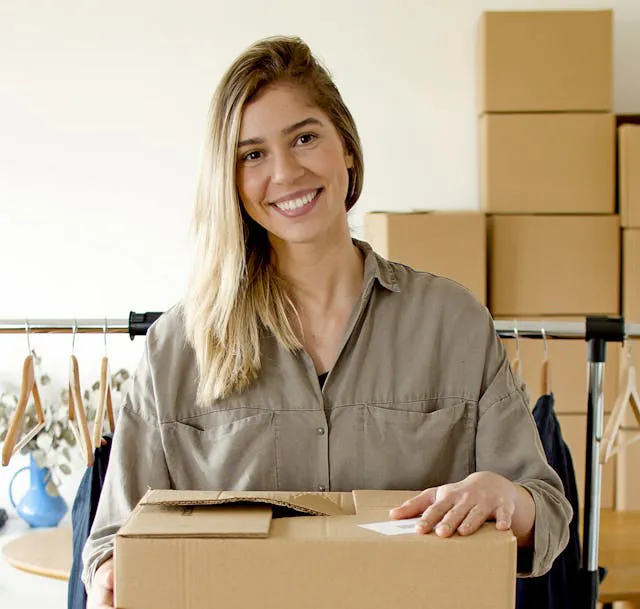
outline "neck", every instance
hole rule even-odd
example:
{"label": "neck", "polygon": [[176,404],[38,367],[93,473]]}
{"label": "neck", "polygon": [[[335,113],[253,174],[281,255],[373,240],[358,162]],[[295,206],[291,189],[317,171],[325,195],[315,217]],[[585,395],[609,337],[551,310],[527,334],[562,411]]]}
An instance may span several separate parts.
{"label": "neck", "polygon": [[301,244],[282,242],[272,242],[278,274],[285,280],[290,287],[292,297],[295,303],[308,311],[313,311],[321,314],[353,302],[359,295],[362,288],[364,268],[363,257],[359,249],[353,243],[347,229],[346,235],[341,235],[322,243],[307,243]]}

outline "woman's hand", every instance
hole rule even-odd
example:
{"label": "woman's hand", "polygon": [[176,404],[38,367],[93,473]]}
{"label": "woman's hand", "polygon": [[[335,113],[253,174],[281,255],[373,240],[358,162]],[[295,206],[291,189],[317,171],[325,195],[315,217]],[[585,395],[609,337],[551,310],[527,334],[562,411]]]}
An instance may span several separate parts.
{"label": "woman's hand", "polygon": [[456,531],[462,535],[469,535],[475,532],[488,520],[495,520],[497,530],[506,530],[511,528],[518,541],[518,547],[532,547],[535,518],[535,505],[531,496],[524,488],[497,474],[485,471],[473,473],[460,482],[427,489],[401,506],[390,511],[391,519],[402,519],[422,516],[416,530],[420,533],[428,533],[434,531],[439,537],[449,537]]}
{"label": "woman's hand", "polygon": [[114,606],[113,593],[114,589],[113,572],[113,559],[111,558],[100,565],[96,571],[91,587],[88,593],[87,602],[87,609],[112,609]]}

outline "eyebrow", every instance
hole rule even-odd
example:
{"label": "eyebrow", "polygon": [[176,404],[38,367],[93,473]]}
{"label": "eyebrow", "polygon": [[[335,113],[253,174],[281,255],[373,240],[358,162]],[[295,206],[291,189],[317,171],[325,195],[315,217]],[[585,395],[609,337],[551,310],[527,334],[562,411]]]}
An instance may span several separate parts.
{"label": "eyebrow", "polygon": [[[310,125],[316,125],[323,127],[323,123],[318,119],[311,117],[309,117],[282,129],[282,134],[287,135],[303,127]],[[243,140],[238,143],[238,148],[244,147],[246,146],[263,144],[264,140],[261,138],[252,138]]]}

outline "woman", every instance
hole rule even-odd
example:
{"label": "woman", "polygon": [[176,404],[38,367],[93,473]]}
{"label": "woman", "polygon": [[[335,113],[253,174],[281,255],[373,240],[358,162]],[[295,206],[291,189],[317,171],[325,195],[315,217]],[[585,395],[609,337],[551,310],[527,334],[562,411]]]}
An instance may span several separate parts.
{"label": "woman", "polygon": [[196,262],[185,301],[164,314],[149,331],[134,387],[121,408],[108,473],[90,538],[85,548],[83,578],[89,591],[89,607],[112,606],[113,577],[111,557],[113,537],[147,488],[348,491],[352,489],[412,489],[424,491],[389,515],[394,519],[422,515],[419,533],[471,534],[489,519],[500,529],[512,528],[521,549],[520,575],[540,575],[567,544],[571,508],[563,495],[560,481],[546,461],[524,392],[515,379],[488,312],[467,290],[451,281],[383,260],[366,244],[351,239],[346,214],[361,195],[364,161],[355,123],[331,79],[299,38],[272,38],[253,45],[231,66],[214,95],[209,143],[201,177],[195,216]]}

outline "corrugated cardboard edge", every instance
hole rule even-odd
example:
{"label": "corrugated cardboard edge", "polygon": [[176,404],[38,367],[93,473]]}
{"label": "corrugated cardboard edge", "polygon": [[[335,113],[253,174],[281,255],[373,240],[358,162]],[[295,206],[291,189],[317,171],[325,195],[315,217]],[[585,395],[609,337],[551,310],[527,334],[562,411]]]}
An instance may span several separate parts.
{"label": "corrugated cardboard edge", "polygon": [[218,505],[226,505],[234,503],[253,503],[266,505],[286,507],[308,515],[321,516],[347,515],[343,507],[331,499],[327,494],[315,493],[272,492],[234,491],[189,491],[165,489],[149,489],[141,499],[139,505],[189,506]]}

